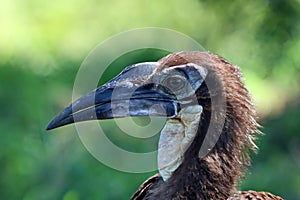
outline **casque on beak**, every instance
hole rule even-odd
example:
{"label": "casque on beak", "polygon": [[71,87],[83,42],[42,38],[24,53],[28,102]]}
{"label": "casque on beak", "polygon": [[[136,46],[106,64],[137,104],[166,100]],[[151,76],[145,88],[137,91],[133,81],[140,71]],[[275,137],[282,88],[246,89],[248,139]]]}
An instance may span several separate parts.
{"label": "casque on beak", "polygon": [[117,76],[110,81],[96,89],[76,100],[57,115],[49,124],[46,129],[49,130],[69,124],[77,122],[90,120],[118,118],[130,116],[165,116],[170,118],[176,116],[179,109],[179,104],[175,96],[162,92],[162,87],[148,80],[151,75],[160,64],[156,62],[148,62],[134,65],[128,67]]}

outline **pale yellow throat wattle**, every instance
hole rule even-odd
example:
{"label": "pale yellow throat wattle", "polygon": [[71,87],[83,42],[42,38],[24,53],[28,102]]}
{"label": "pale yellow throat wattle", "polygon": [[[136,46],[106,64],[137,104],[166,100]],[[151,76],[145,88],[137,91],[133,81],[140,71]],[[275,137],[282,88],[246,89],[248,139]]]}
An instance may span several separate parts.
{"label": "pale yellow throat wattle", "polygon": [[201,115],[203,108],[199,105],[193,105],[195,106],[190,106],[182,109],[177,116],[178,120],[176,118],[168,120],[161,132],[158,148],[158,170],[164,181],[171,177],[173,172],[179,167],[183,160],[183,156],[185,152],[188,148],[194,139],[197,132],[198,127],[200,120]]}

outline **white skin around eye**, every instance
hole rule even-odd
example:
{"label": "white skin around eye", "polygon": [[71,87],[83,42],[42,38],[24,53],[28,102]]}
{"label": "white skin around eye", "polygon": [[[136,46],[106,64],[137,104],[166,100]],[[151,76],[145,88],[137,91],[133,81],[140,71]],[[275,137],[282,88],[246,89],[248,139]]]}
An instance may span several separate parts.
{"label": "white skin around eye", "polygon": [[168,120],[166,124],[161,133],[159,141],[158,158],[158,170],[164,181],[171,177],[172,173],[179,167],[183,160],[183,156],[185,152],[188,148],[195,137],[200,120],[201,114],[203,109],[199,104],[194,106],[190,106],[182,109],[177,116],[180,120],[176,119],[172,119]]}

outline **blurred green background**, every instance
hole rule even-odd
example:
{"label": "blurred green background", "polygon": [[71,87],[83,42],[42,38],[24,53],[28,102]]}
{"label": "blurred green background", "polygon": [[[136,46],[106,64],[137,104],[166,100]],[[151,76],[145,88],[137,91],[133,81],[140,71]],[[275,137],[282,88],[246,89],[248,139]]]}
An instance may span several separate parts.
{"label": "blurred green background", "polygon": [[[48,1],[26,0],[2,0],[0,7],[0,134],[0,199],[50,199],[76,200],[81,199],[128,199],[143,181],[154,173],[132,174],[116,171],[100,163],[89,154],[80,141],[73,125],[49,132],[44,130],[49,121],[62,109],[71,102],[73,82],[82,61],[94,46],[113,35],[130,29],[153,26],[173,29],[189,35],[203,45],[207,50],[223,56],[232,63],[241,67],[247,84],[256,102],[265,135],[259,138],[258,145],[260,149],[259,154],[253,156],[253,164],[248,173],[246,179],[241,181],[241,189],[246,190],[250,189],[270,191],[287,199],[300,199],[300,57],[300,0],[229,1],[189,0],[184,1],[176,0],[136,0],[110,1],[58,0]],[[105,122],[108,130],[112,132],[112,138],[122,146],[141,151],[149,150],[149,146],[145,147],[136,142],[122,140],[114,135],[118,131],[113,122]],[[157,59],[159,55],[146,56],[150,51],[142,51],[124,62],[124,66],[119,66],[108,72],[106,78],[108,79],[115,75],[128,64],[145,60]]]}

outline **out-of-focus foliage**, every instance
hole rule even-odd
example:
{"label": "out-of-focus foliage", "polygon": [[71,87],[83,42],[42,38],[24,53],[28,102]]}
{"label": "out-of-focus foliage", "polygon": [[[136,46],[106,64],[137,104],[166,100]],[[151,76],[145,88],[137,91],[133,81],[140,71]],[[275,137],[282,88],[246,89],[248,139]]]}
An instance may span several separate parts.
{"label": "out-of-focus foliage", "polygon": [[[66,200],[89,199],[128,199],[142,181],[154,173],[140,174],[127,174],[106,167],[93,158],[84,148],[77,136],[73,125],[48,133],[44,129],[51,118],[71,101],[73,82],[81,62],[91,49],[111,35],[133,28],[155,26],[173,29],[184,33],[194,38],[208,50],[221,55],[242,68],[247,84],[258,106],[265,135],[259,139],[260,150],[258,155],[253,155],[255,161],[242,185],[242,189],[254,189],[271,191],[288,199],[300,199],[300,126],[298,122],[300,117],[299,97],[300,93],[300,4],[299,0],[225,1],[168,0],[162,1],[157,0],[145,1],[134,0],[110,1],[56,0],[52,1],[18,0],[1,0],[0,12],[0,103],[1,107],[0,124],[0,169],[1,173],[0,186],[0,199],[62,199]],[[136,54],[135,59],[124,61],[124,66],[115,67],[107,72],[107,80],[118,73],[126,64],[146,60],[147,53]],[[129,140],[130,150],[146,151],[150,146],[145,147]],[[121,136],[111,135],[112,139],[117,143],[122,143]],[[108,122],[107,127],[114,133],[118,131],[112,123]]]}

